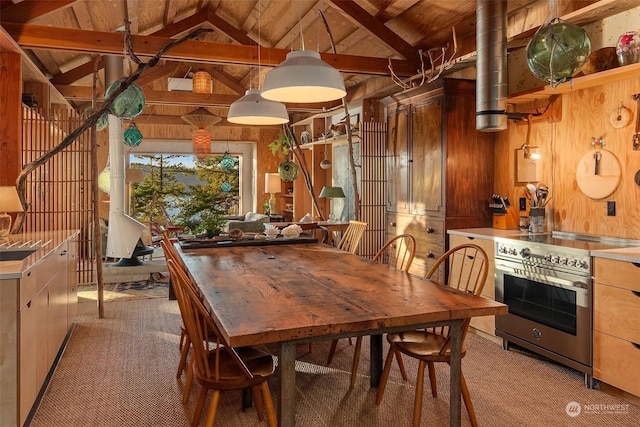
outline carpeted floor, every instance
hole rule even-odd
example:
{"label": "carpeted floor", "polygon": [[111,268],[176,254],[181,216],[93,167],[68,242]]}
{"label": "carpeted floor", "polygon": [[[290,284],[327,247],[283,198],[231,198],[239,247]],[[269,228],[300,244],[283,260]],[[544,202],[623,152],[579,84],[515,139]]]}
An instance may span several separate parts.
{"label": "carpeted floor", "polygon": [[[176,380],[175,373],[179,357],[178,348],[180,316],[176,302],[161,298],[117,300],[105,306],[105,318],[98,320],[93,303],[81,303],[75,330],[32,422],[31,427],[114,426],[187,426],[190,422],[198,387],[193,388],[189,403],[183,406],[179,401],[184,379]],[[498,345],[470,333],[467,338],[468,353],[462,362],[480,426],[636,426],[640,416],[640,408],[600,391],[584,388],[582,374],[519,351],[504,351]],[[296,378],[297,400],[296,424],[300,426],[409,426],[411,422],[416,364],[406,359],[411,381],[403,382],[395,365],[381,405],[375,406],[375,391],[369,388],[367,374],[368,339],[365,339],[359,377],[354,390],[349,390],[349,371],[353,349],[342,339],[331,367],[324,366],[329,343],[314,343],[310,354],[306,345],[300,346]],[[425,391],[422,426],[442,426],[448,424],[448,368],[438,365],[438,398],[432,398],[429,390]],[[258,421],[254,410],[240,411],[240,392],[223,393],[217,426],[252,426],[267,425]],[[578,416],[570,417],[565,409],[572,402],[577,402],[582,411]],[[272,379],[269,385],[277,404],[277,378]],[[462,425],[470,425],[463,407]]]}

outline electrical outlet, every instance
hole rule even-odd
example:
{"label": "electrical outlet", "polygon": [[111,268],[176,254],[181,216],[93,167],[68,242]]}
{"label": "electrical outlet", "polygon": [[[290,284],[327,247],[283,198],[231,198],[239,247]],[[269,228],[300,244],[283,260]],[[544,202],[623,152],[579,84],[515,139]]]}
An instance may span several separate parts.
{"label": "electrical outlet", "polygon": [[526,198],[522,197],[520,198],[519,199],[519,210],[522,211],[526,210]]}
{"label": "electrical outlet", "polygon": [[616,214],[616,202],[614,201],[607,201],[607,216],[615,216]]}

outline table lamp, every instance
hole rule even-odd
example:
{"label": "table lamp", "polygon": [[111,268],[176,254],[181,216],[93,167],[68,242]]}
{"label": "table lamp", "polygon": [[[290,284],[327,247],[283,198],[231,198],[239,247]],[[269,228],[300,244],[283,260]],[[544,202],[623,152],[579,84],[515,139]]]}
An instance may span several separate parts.
{"label": "table lamp", "polygon": [[328,222],[336,222],[337,220],[333,212],[333,203],[332,198],[345,198],[345,195],[341,187],[332,187],[326,186],[323,187],[319,196],[321,198],[326,198],[330,199],[330,213],[329,217]]}
{"label": "table lamp", "polygon": [[270,193],[269,206],[269,215],[276,215],[276,201],[275,194],[281,192],[281,181],[280,177],[278,173],[265,173],[265,193]]}
{"label": "table lamp", "polygon": [[12,217],[6,213],[8,212],[22,212],[23,208],[21,203],[15,186],[0,186],[0,240],[4,240],[11,230],[12,222]]}

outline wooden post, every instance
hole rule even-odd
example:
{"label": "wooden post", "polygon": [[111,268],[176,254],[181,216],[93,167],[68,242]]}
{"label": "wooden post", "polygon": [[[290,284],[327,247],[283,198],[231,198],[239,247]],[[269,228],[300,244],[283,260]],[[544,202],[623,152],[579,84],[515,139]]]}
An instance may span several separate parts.
{"label": "wooden post", "polygon": [[22,71],[21,67],[22,61],[21,54],[3,51],[0,54],[0,92],[2,96],[0,103],[0,145],[0,155],[2,159],[2,166],[0,170],[0,186],[12,186],[16,184],[16,180],[22,168],[21,162],[22,128],[22,106],[21,102],[22,88]]}

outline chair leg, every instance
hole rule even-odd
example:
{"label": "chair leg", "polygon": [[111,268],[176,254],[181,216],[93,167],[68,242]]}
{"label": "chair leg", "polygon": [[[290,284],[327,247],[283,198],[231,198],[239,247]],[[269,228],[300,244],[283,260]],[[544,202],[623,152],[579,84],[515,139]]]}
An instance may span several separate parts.
{"label": "chair leg", "polygon": [[434,398],[437,397],[437,385],[436,378],[435,367],[433,362],[428,362],[428,368],[430,383],[431,385],[432,395]]}
{"label": "chair leg", "polygon": [[355,347],[353,360],[352,364],[352,368],[350,384],[350,388],[353,388],[354,386],[357,374],[359,363],[361,351],[362,337],[360,336],[356,338],[356,343]]}
{"label": "chair leg", "polygon": [[335,353],[337,346],[338,340],[336,339],[332,341],[328,356],[327,365],[328,365],[331,363]]}
{"label": "chair leg", "polygon": [[270,392],[268,385],[266,381],[264,381],[260,385],[267,415],[267,419],[269,427],[277,427],[277,420]]}
{"label": "chair leg", "polygon": [[461,372],[461,389],[463,400],[469,416],[472,427],[477,427],[478,425],[473,405],[471,399],[469,391],[464,375],[463,376]]}
{"label": "chair leg", "polygon": [[402,357],[402,355],[399,351],[395,351],[395,355],[397,359],[397,361],[403,380],[407,381],[409,379],[408,378],[405,367]]}
{"label": "chair leg", "polygon": [[185,332],[183,328],[181,328],[181,334],[179,344],[179,348],[181,351],[184,344],[184,341],[186,336]]}
{"label": "chair leg", "polygon": [[181,349],[181,355],[176,376],[176,378],[180,378],[182,373],[185,369],[187,359],[190,348],[191,342],[189,336],[187,335]]}
{"label": "chair leg", "polygon": [[426,362],[420,360],[418,368],[416,384],[416,390],[414,406],[413,423],[413,427],[420,427],[420,422],[423,396],[424,384],[424,373],[426,366]]}
{"label": "chair leg", "polygon": [[206,427],[213,427],[215,423],[215,419],[219,402],[221,392],[218,390],[213,390],[213,394],[208,408],[205,424]]}
{"label": "chair leg", "polygon": [[194,416],[192,422],[192,427],[198,427],[202,412],[205,403],[208,390],[206,387],[202,387],[198,398],[194,412]]}
{"label": "chair leg", "polygon": [[264,417],[263,412],[262,400],[260,390],[258,386],[254,386],[253,388],[252,386],[252,393],[254,406],[257,412],[259,421],[263,421]]}
{"label": "chair leg", "polygon": [[187,367],[187,371],[186,375],[185,384],[183,390],[182,403],[185,404],[189,401],[188,400],[192,383],[193,375],[193,362],[190,362]]}
{"label": "chair leg", "polygon": [[393,361],[393,357],[396,351],[393,347],[391,347],[387,356],[382,374],[381,375],[380,381],[376,398],[376,405],[380,404],[386,385],[387,380],[390,373],[391,365]]}

